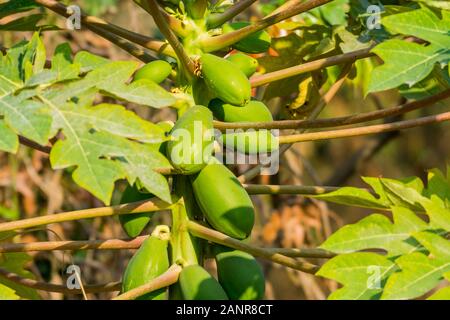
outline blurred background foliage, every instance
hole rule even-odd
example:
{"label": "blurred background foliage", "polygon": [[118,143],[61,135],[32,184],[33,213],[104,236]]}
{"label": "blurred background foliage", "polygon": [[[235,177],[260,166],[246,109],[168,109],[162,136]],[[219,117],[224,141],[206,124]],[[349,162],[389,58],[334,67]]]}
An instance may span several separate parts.
{"label": "blurred background foliage", "polygon": [[[439,168],[444,171],[450,152],[450,131],[447,124],[417,128],[400,133],[298,144],[291,148],[281,159],[281,168],[278,176],[260,176],[254,183],[353,186],[365,186],[359,176],[380,176],[396,178],[411,176],[426,177],[426,169]],[[101,202],[74,184],[68,171],[55,171],[50,168],[48,155],[21,146],[18,156],[0,153],[0,222],[66,211],[102,206]],[[270,247],[316,247],[342,225],[355,222],[373,212],[367,210],[329,204],[296,196],[265,196],[253,196],[258,218],[251,242]],[[353,35],[343,26],[350,11],[362,11],[356,4],[364,5],[368,3],[395,4],[399,1],[359,1],[339,0],[269,28],[273,40],[270,56],[259,57],[262,67],[260,72],[274,70],[295,65],[314,56],[335,52],[338,40]],[[66,278],[65,269],[71,262],[81,266],[84,283],[104,283],[118,280],[132,254],[131,250],[123,251],[80,251],[71,253],[53,252],[31,253],[33,260],[25,261],[29,270],[40,280],[63,284]],[[398,91],[394,90],[363,96],[371,67],[381,62],[373,57],[356,63],[357,71],[323,112],[322,117],[335,117],[395,106],[405,101]],[[336,288],[336,283],[261,261],[267,276],[267,299],[325,299],[330,292]],[[116,218],[98,218],[49,226],[45,229],[22,234],[20,242],[122,238],[126,237]],[[128,0],[62,1],[67,4],[78,4],[87,13],[100,16],[113,23],[144,34],[158,36],[158,32],[148,14]],[[116,60],[134,59],[102,38],[89,31],[80,30],[75,32],[44,32],[43,37],[49,54],[60,43],[68,41],[74,52],[85,50]],[[305,76],[299,76],[271,84],[267,90],[259,89],[255,95],[264,98],[277,118],[284,118],[283,107],[295,94],[299,83]],[[254,5],[236,19],[252,21],[265,16],[284,3],[284,0],[267,0]],[[127,105],[142,117],[153,121],[174,120],[175,114],[170,109],[156,110],[135,105]],[[0,45],[8,47],[23,39],[31,37],[32,32],[0,32]],[[444,110],[449,101],[408,114],[408,118],[428,115]],[[53,14],[47,14],[42,23],[64,27],[64,21]],[[365,42],[341,41],[348,47],[340,48],[345,51],[355,50]],[[153,226],[167,221],[166,213],[158,213],[152,221]],[[331,84],[339,70],[329,67],[327,75]],[[43,298],[60,299],[62,295],[55,293],[41,293]],[[116,204],[125,185],[118,182],[115,197]],[[236,174],[245,172],[249,166],[235,167]],[[91,298],[109,298],[110,294],[87,295]],[[214,264],[209,260],[206,265],[214,272]],[[0,20],[0,24],[8,23],[8,17]],[[77,299],[83,296],[67,297]]]}

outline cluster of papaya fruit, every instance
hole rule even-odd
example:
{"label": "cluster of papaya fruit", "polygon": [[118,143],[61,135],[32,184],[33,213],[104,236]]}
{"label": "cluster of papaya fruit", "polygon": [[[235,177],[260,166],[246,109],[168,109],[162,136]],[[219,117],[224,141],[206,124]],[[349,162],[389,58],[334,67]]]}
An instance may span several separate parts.
{"label": "cluster of papaya fruit", "polygon": [[[139,299],[184,299],[189,300],[260,299],[264,297],[265,281],[262,269],[254,257],[247,253],[210,243],[204,247],[205,241],[191,235],[186,227],[186,221],[197,220],[234,239],[243,240],[248,238],[253,228],[255,219],[254,206],[248,194],[233,173],[213,156],[214,147],[213,120],[229,122],[268,122],[273,120],[271,112],[264,103],[251,98],[251,87],[249,79],[257,70],[258,61],[245,53],[258,53],[267,51],[270,45],[270,37],[264,31],[254,34],[234,44],[232,48],[242,51],[223,58],[212,54],[204,53],[194,58],[198,67],[197,77],[190,83],[189,90],[196,104],[178,112],[180,116],[175,124],[165,122],[158,124],[166,130],[171,139],[160,145],[159,151],[165,154],[178,174],[171,178],[173,191],[180,197],[180,205],[172,208],[172,226],[157,226],[131,258],[124,273],[122,291],[125,292],[149,282],[166,271],[172,263],[177,263],[183,266],[178,282],[170,287],[146,294]],[[270,152],[278,148],[278,141],[268,130],[251,132],[223,133],[219,139],[223,146],[248,154],[260,152]],[[161,84],[172,72],[171,65],[164,61],[153,61],[136,72],[134,80],[145,78]],[[130,238],[140,235],[151,220],[151,212],[118,216],[123,227]],[[151,198],[152,194],[144,193],[137,185],[127,187],[122,196],[121,203],[127,203]],[[217,280],[202,267],[205,257],[214,258],[217,266]],[[222,26],[224,34],[243,27],[249,23],[235,23]]]}

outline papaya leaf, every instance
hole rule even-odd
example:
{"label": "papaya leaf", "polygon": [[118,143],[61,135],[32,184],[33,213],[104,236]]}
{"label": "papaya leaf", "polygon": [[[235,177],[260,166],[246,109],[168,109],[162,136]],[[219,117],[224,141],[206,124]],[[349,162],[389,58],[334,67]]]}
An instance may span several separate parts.
{"label": "papaya leaf", "polygon": [[415,232],[427,229],[427,224],[407,208],[397,207],[392,208],[394,224],[385,216],[378,214],[371,215],[354,224],[348,225],[340,229],[327,239],[320,247],[338,253],[347,253],[367,249],[382,249],[387,251],[389,256],[397,256],[414,250],[418,247],[418,243],[410,237]]}
{"label": "papaya leaf", "polygon": [[20,300],[20,297],[16,294],[15,290],[12,289],[0,283],[0,300]]}
{"label": "papaya leaf", "polygon": [[366,190],[358,188],[350,187],[344,187],[337,190],[329,193],[318,195],[313,196],[314,198],[339,204],[346,205],[368,208],[377,209],[382,209],[386,210],[389,206],[385,203],[374,197],[371,193]]}
{"label": "papaya leaf", "polygon": [[333,300],[367,300],[378,299],[382,292],[383,285],[386,280],[397,268],[395,264],[387,258],[379,254],[362,252],[345,254],[334,257],[326,262],[316,274],[316,275],[335,280],[344,286],[334,292],[327,298]]}
{"label": "papaya leaf", "polygon": [[19,143],[18,137],[17,136],[15,132],[7,126],[4,120],[0,120],[0,150],[12,153],[16,153],[18,149]]}
{"label": "papaya leaf", "polygon": [[391,33],[408,35],[416,37],[432,43],[437,46],[447,49],[450,47],[450,38],[448,31],[450,28],[450,21],[444,19],[440,20],[432,11],[426,8],[419,9],[389,16],[382,19],[382,23]]}
{"label": "papaya leaf", "polygon": [[392,275],[387,281],[383,292],[382,299],[410,299],[422,296],[432,289],[442,280],[445,273],[450,271],[450,241],[436,234],[429,232],[417,232],[414,236],[425,248],[429,250],[432,256],[427,256],[422,253],[416,252],[400,257],[395,261],[401,270]]}
{"label": "papaya leaf", "polygon": [[[4,269],[10,272],[17,274],[22,277],[31,279],[35,278],[33,274],[25,269],[26,264],[33,259],[27,254],[25,253],[5,253],[0,255],[0,268]],[[2,285],[13,290],[18,297],[35,300],[40,299],[40,297],[35,289],[34,289],[17,284],[13,282],[0,277],[0,291],[2,286]],[[10,290],[3,289],[4,293],[11,294]],[[15,297],[10,297],[13,299]]]}
{"label": "papaya leaf", "polygon": [[[439,66],[435,64],[433,71],[424,79],[411,87],[407,85],[403,85],[399,87],[399,91],[402,96],[408,99],[414,100],[418,100],[426,98],[444,91],[450,89],[450,77],[447,70],[443,69]],[[435,104],[439,105],[446,106],[446,101],[440,101]]]}
{"label": "papaya leaf", "polygon": [[[415,179],[411,185],[411,183],[407,184],[392,179],[380,178],[380,182],[381,182],[390,201],[396,205],[410,208],[414,210],[421,210],[421,204],[426,198],[422,196],[418,190],[423,190],[423,184],[420,179]],[[418,180],[420,184],[420,189],[415,189],[413,184],[417,182]],[[412,185],[414,187],[408,187]]]}
{"label": "papaya leaf", "polygon": [[[443,288],[442,288],[429,297],[428,296],[428,300],[450,300],[450,286],[448,286]],[[444,278],[448,281],[450,282],[450,272],[448,272],[444,274]]]}
{"label": "papaya leaf", "polygon": [[432,195],[431,198],[426,200],[422,202],[422,205],[425,209],[426,213],[429,217],[430,221],[430,226],[435,229],[442,229],[450,232],[450,208],[446,206],[446,203],[440,198],[436,195]]}
{"label": "papaya leaf", "polygon": [[0,4],[0,19],[10,15],[22,12],[25,12],[39,7],[40,6],[34,2],[36,1],[30,0],[12,0],[7,2]]}
{"label": "papaya leaf", "polygon": [[428,6],[437,8],[441,9],[450,10],[450,3],[446,0],[409,0],[421,3],[422,3]]}
{"label": "papaya leaf", "polygon": [[[450,28],[450,22],[446,19],[439,19],[430,9],[422,8],[423,9],[414,10],[384,17],[381,24],[394,34],[398,33],[417,37],[431,43],[426,45],[395,39],[388,40],[376,46],[372,51],[378,55],[385,63],[381,66],[377,67],[373,72],[368,92],[380,91],[395,88],[405,84],[412,86],[424,79],[431,73],[436,63],[440,63],[442,67],[447,64],[450,57],[450,35],[447,33]],[[398,59],[401,55],[402,59]]]}
{"label": "papaya leaf", "polygon": [[425,191],[426,196],[429,198],[433,195],[435,195],[441,199],[445,200],[446,199],[450,200],[450,185],[447,179],[440,170],[436,169],[432,169],[428,171],[428,183],[427,188]]}
{"label": "papaya leaf", "polygon": [[82,51],[72,59],[71,49],[66,43],[56,48],[51,67],[46,67],[46,52],[37,33],[28,43],[22,43],[9,50],[5,56],[0,55],[0,129],[3,136],[0,145],[1,150],[13,152],[17,151],[17,135],[21,135],[43,145],[47,144],[49,139],[58,133],[61,138],[53,145],[50,155],[50,161],[54,169],[77,167],[71,172],[74,181],[104,202],[109,205],[115,181],[126,178],[132,185],[138,178],[146,189],[167,202],[171,201],[167,180],[154,169],[171,169],[169,161],[159,152],[159,145],[167,139],[164,130],[160,127],[139,117],[133,112],[120,105],[112,104],[94,105],[95,98],[101,93],[128,102],[159,108],[175,104],[178,98],[155,83],[145,80],[128,83],[139,64],[131,61],[112,61]]}

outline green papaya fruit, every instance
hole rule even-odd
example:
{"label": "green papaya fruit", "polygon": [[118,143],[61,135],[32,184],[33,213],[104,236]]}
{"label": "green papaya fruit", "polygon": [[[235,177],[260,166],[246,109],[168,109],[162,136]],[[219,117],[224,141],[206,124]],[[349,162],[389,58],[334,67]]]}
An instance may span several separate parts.
{"label": "green papaya fruit", "polygon": [[213,116],[211,111],[207,107],[197,105],[190,108],[179,118],[171,132],[172,140],[168,141],[167,146],[167,156],[170,160],[174,168],[186,175],[193,174],[201,170],[208,162],[212,155],[214,138],[213,125]]}
{"label": "green papaya fruit", "polygon": [[240,53],[233,54],[228,57],[227,56],[227,60],[235,64],[248,78],[252,76],[256,71],[259,65],[258,61],[252,57],[243,53],[238,52]]}
{"label": "green papaya fruit", "polygon": [[[168,245],[170,235],[168,226],[158,226],[149,238],[146,239],[130,260],[127,266],[123,277],[122,286],[122,292],[125,292],[145,284],[164,273],[169,268]],[[161,300],[166,299],[167,296],[165,287],[164,288],[148,293],[138,298],[138,300]]]}
{"label": "green papaya fruit", "polygon": [[218,139],[220,143],[230,149],[233,149],[245,154],[258,154],[273,152],[279,149],[279,142],[278,137],[274,136],[269,130],[264,129],[256,131],[254,130],[240,131],[242,132],[237,131],[235,132],[222,134]]}
{"label": "green papaya fruit", "polygon": [[215,229],[232,237],[238,239],[244,239],[249,236],[253,227],[255,218],[254,209],[252,202],[246,191],[234,175],[228,168],[221,164],[209,164],[196,175],[191,178],[195,197],[200,208],[207,220]]}
{"label": "green papaya fruit", "polygon": [[226,293],[216,279],[209,274],[205,269],[198,265],[189,265],[191,266],[184,267],[179,276],[179,284],[184,300],[228,300]]}
{"label": "green papaya fruit", "polygon": [[274,120],[270,111],[265,104],[259,101],[253,100],[249,102],[243,107],[237,106],[232,105],[224,102],[219,99],[215,99],[210,102],[208,107],[213,113],[213,114],[218,120],[228,122],[270,122]]}
{"label": "green papaya fruit", "polygon": [[[119,215],[119,220],[124,230],[128,236],[133,238],[139,236],[150,221],[152,216],[153,212],[142,212],[144,213],[131,214]],[[130,185],[127,186],[122,195],[120,202],[122,204],[140,201],[147,200],[155,196],[153,194],[145,193],[140,192],[136,184],[132,186]]]}
{"label": "green papaya fruit", "polygon": [[204,80],[205,79],[199,78],[193,83],[192,90],[192,95],[194,99],[194,101],[197,105],[201,105],[208,106],[209,102],[213,99],[215,98],[214,94],[209,90]]}
{"label": "green papaya fruit", "polygon": [[157,60],[149,63],[145,65],[138,70],[136,72],[134,76],[134,81],[143,79],[147,79],[159,84],[165,80],[171,73],[172,69],[171,65],[167,62],[163,60]]}
{"label": "green papaya fruit", "polygon": [[245,74],[236,65],[229,61],[211,54],[203,54],[200,59],[202,75],[207,86],[212,93],[218,98],[228,103],[239,106],[245,105],[250,100],[251,94],[251,86],[249,81]]}
{"label": "green papaya fruit", "polygon": [[[233,48],[243,52],[253,54],[266,52],[270,48],[271,42],[271,37],[266,31],[262,30],[261,31],[255,32],[243,39],[234,44],[233,43]],[[229,33],[248,26],[252,24],[249,22],[236,22],[232,23],[223,25],[222,29],[224,34]]]}
{"label": "green papaya fruit", "polygon": [[219,282],[231,300],[260,300],[264,298],[265,288],[265,280],[263,271],[261,267],[254,257],[248,253],[237,250],[225,250],[225,251],[218,253],[215,257]]}

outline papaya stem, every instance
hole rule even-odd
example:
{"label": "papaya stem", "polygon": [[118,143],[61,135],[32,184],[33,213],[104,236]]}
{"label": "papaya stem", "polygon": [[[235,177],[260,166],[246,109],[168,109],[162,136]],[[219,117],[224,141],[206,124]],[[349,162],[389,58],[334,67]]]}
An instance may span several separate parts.
{"label": "papaya stem", "polygon": [[[65,251],[90,250],[113,250],[134,249],[138,249],[149,236],[140,236],[133,239],[117,239],[99,240],[65,241],[57,241],[22,243],[4,243],[0,244],[0,253],[34,252]],[[317,248],[265,248],[269,251],[291,257],[316,258],[328,258],[335,254],[328,253],[324,250]],[[183,261],[184,264],[188,264],[184,259],[180,259],[177,261]]]}
{"label": "papaya stem", "polygon": [[300,65],[291,67],[261,75],[255,76],[250,79],[252,87],[256,87],[264,85],[272,82],[321,69],[332,66],[345,63],[352,62],[356,60],[363,59],[375,55],[369,51],[373,48],[372,47],[364,49],[358,50],[342,54],[320,59],[310,61]]}
{"label": "papaya stem", "polygon": [[153,18],[156,24],[161,32],[165,37],[175,52],[183,67],[187,72],[187,76],[191,78],[195,76],[194,72],[195,70],[194,62],[190,58],[185,51],[182,44],[174,33],[170,28],[161,11],[159,6],[155,0],[145,0],[149,11]]}
{"label": "papaya stem", "polygon": [[[153,39],[153,38],[136,33],[113,24],[109,23],[104,20],[97,17],[81,14],[81,22],[89,29],[134,55],[140,50],[131,43],[126,42],[118,37],[117,35],[132,42],[136,43],[152,51],[170,56],[175,57],[175,53],[171,47],[167,43]],[[35,0],[35,2],[60,15],[68,18],[70,15],[67,10],[67,6],[54,0]],[[149,58],[144,56],[144,62],[148,62]]]}
{"label": "papaya stem", "polygon": [[165,287],[167,287],[177,282],[179,275],[183,268],[179,264],[174,264],[165,272],[144,285],[137,287],[113,298],[112,300],[133,300],[143,295]]}
{"label": "papaya stem", "polygon": [[213,230],[193,221],[188,221],[188,230],[196,236],[212,242],[246,252],[254,256],[260,257],[285,266],[307,273],[313,274],[318,271],[319,267],[310,263],[297,260],[278,253],[274,253],[273,251],[252,245],[240,241],[230,237],[218,231]]}
{"label": "papaya stem", "polygon": [[[103,217],[126,214],[161,211],[169,209],[174,205],[165,202],[157,198],[152,198],[152,199],[120,205],[82,210],[60,213],[26,219],[8,222],[0,224],[0,232],[17,230],[19,229],[23,229],[55,223],[59,223],[67,221],[72,221],[82,219],[86,219],[98,217]],[[173,197],[173,202],[177,201],[176,197]]]}
{"label": "papaya stem", "polygon": [[246,190],[248,194],[252,195],[265,194],[293,194],[295,195],[300,194],[305,196],[312,195],[318,195],[327,193],[339,190],[339,187],[323,186],[309,186],[287,185],[270,185],[248,184],[244,184],[243,186]]}
{"label": "papaya stem", "polygon": [[215,28],[221,25],[230,20],[251,6],[253,3],[257,1],[258,0],[241,0],[232,6],[222,13],[215,14],[211,14],[211,15],[207,17],[207,26],[210,28]]}
{"label": "papaya stem", "polygon": [[214,127],[222,131],[229,129],[297,129],[301,128],[305,129],[343,126],[377,120],[388,117],[396,116],[429,106],[446,99],[450,97],[450,89],[447,90],[432,96],[423,99],[410,102],[397,106],[374,111],[333,118],[321,119],[291,120],[286,120],[267,122],[247,122],[229,123],[217,121],[214,122]]}
{"label": "papaya stem", "polygon": [[149,237],[147,236],[140,236],[133,239],[119,239],[97,240],[67,241],[32,242],[28,243],[0,243],[0,253],[26,252],[55,251],[65,251],[88,250],[110,250],[133,249],[139,248],[144,241]]}
{"label": "papaya stem", "polygon": [[326,140],[351,137],[382,133],[406,129],[437,123],[448,121],[450,120],[450,112],[446,112],[440,114],[409,120],[400,121],[377,125],[368,126],[346,129],[318,132],[300,134],[284,136],[279,137],[279,144],[289,144],[301,142]]}
{"label": "papaya stem", "polygon": [[[82,290],[78,289],[70,289],[65,285],[61,285],[43,282],[37,281],[33,279],[25,278],[19,275],[4,269],[0,267],[0,278],[2,278],[20,285],[42,291],[50,292],[54,292],[66,294],[82,294]],[[121,291],[121,282],[112,282],[110,283],[94,285],[84,285],[83,288],[86,293],[95,293],[106,292]]]}
{"label": "papaya stem", "polygon": [[327,3],[333,0],[308,0],[308,1],[295,4],[287,10],[278,13],[272,16],[267,17],[248,26],[232,32],[218,36],[201,39],[199,45],[205,52],[210,52],[219,50],[228,47],[253,33],[264,29],[279,22]]}

